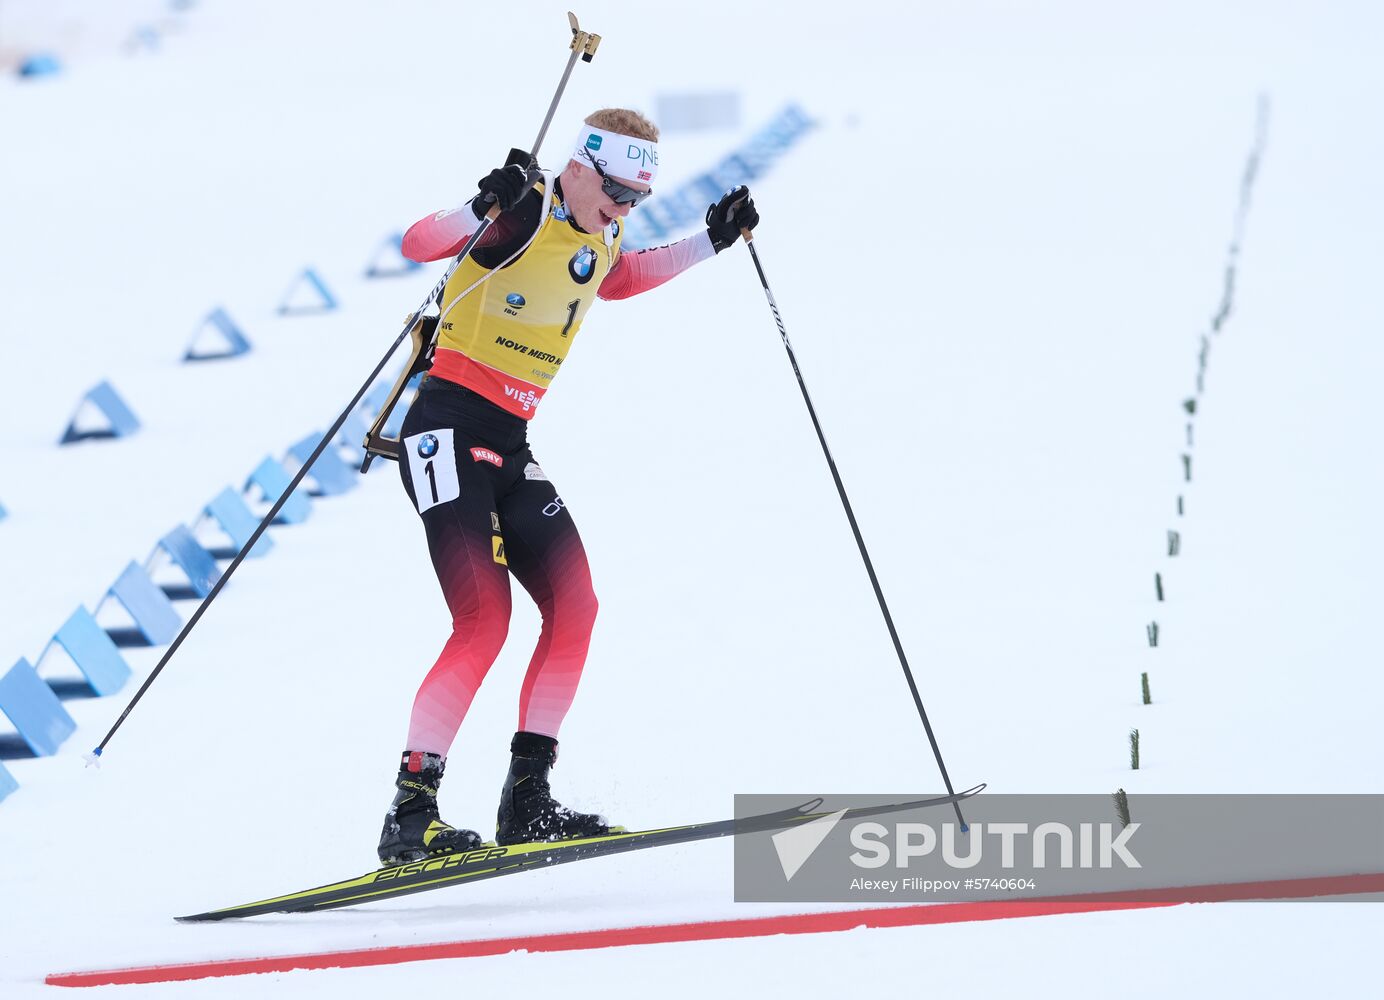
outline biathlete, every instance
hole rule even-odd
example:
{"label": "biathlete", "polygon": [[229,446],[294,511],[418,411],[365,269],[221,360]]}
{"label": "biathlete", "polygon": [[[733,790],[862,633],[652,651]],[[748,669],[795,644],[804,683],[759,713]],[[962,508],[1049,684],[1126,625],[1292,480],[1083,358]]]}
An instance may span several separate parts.
{"label": "biathlete", "polygon": [[543,626],[522,687],[511,765],[501,793],[495,840],[501,845],[599,835],[610,829],[602,816],[570,810],[553,799],[547,775],[557,758],[559,729],[572,703],[583,670],[597,608],[588,562],[573,517],[528,447],[527,426],[564,361],[594,299],[622,299],[651,289],[729,246],[759,221],[747,187],[734,188],[708,209],[705,231],[670,245],[634,252],[622,251],[625,217],[651,193],[658,168],[657,127],[635,111],[606,108],[587,117],[566,168],[532,186],[521,167],[492,169],[469,204],[422,219],[404,235],[403,254],[420,263],[455,256],[493,204],[502,212],[449,279],[441,298],[435,357],[402,427],[400,469],[405,489],[421,517],[433,563],[452,617],[452,633],[416,694],[396,785],[378,847],[380,862],[391,866],[481,845],[478,833],[442,822],[436,801],[447,755],[474,696],[506,639],[511,610],[510,573],[541,610]]}

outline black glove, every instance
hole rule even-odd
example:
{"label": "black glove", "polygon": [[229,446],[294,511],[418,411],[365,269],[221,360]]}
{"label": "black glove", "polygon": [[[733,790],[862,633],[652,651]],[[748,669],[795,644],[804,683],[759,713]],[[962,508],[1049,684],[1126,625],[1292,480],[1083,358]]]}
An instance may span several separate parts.
{"label": "black glove", "polygon": [[705,220],[712,243],[717,253],[732,245],[740,237],[742,229],[753,230],[760,220],[747,186],[741,185],[728,190],[717,203],[709,206]]}
{"label": "black glove", "polygon": [[473,200],[472,207],[478,219],[483,218],[492,204],[498,204],[501,211],[508,211],[515,207],[522,199],[529,189],[528,179],[523,169],[517,165],[508,165],[502,168],[496,168],[478,182],[480,194]]}

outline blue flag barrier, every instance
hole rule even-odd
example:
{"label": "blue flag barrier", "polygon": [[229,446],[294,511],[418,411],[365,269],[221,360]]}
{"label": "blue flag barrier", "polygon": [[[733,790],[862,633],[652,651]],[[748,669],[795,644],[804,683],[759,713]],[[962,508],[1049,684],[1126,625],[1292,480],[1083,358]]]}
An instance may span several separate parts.
{"label": "blue flag barrier", "polygon": [[[334,496],[347,492],[359,485],[356,470],[342,460],[335,448],[327,447],[318,457],[309,470],[308,474],[316,484],[315,495]],[[294,444],[289,450],[289,455],[300,463],[306,463],[322,438],[314,433]]]}
{"label": "blue flag barrier", "polygon": [[278,309],[280,315],[297,315],[330,311],[338,308],[338,301],[315,270],[309,267],[303,271],[290,287]]}
{"label": "blue flag barrier", "polygon": [[[227,487],[204,508],[204,515],[216,521],[221,528],[231,540],[233,548],[229,551],[213,551],[211,555],[232,558],[244,547],[258,526],[259,520],[246,504],[241,494]],[[268,554],[273,548],[273,541],[266,531],[247,554],[247,558],[259,558]]]}
{"label": "blue flag barrier", "polygon": [[138,631],[148,645],[162,645],[172,641],[181,628],[183,621],[166,594],[154,584],[144,568],[132,561],[108,591],[108,596],[118,601],[130,615]]}
{"label": "blue flag barrier", "polygon": [[0,710],[10,721],[33,753],[38,756],[50,756],[55,753],[63,741],[75,731],[76,725],[57,697],[26,660],[21,658],[0,680]]}
{"label": "blue flag barrier", "polygon": [[51,642],[62,646],[82,674],[92,691],[99,696],[113,694],[121,689],[130,675],[130,671],[113,640],[85,608],[79,607],[56,633]]}
{"label": "blue flag barrier", "polygon": [[224,359],[242,355],[251,351],[251,344],[240,328],[222,307],[217,307],[206,318],[194,333],[183,356],[184,361],[204,361]]}
{"label": "blue flag barrier", "polygon": [[64,444],[86,439],[126,437],[139,429],[141,423],[108,381],[103,381],[84,395],[59,443]]}
{"label": "blue flag barrier", "polygon": [[211,554],[201,545],[186,526],[178,525],[158,542],[146,566],[150,566],[161,550],[183,571],[193,592],[200,598],[206,598],[220,577],[220,570]]}
{"label": "blue flag barrier", "polygon": [[[290,485],[292,478],[280,463],[270,457],[265,457],[248,478],[245,489],[257,488],[266,502],[272,506]],[[312,511],[308,492],[300,486],[288,498],[276,518],[277,523],[296,524],[304,522]]]}

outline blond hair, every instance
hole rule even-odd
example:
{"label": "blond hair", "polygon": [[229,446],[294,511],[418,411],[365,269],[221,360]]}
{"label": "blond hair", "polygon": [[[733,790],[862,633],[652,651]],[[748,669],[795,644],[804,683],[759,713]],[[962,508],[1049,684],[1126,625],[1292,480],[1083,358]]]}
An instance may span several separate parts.
{"label": "blond hair", "polygon": [[607,108],[596,111],[585,118],[586,124],[603,130],[655,142],[659,139],[659,129],[643,115],[634,110],[619,108]]}

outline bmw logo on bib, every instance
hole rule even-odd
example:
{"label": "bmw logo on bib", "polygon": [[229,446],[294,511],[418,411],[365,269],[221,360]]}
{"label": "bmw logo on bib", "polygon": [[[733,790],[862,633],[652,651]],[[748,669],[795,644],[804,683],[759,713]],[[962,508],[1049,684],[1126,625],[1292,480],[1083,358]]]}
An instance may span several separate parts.
{"label": "bmw logo on bib", "polygon": [[439,446],[438,438],[432,434],[426,434],[419,440],[417,451],[420,457],[425,458],[430,458],[437,453]]}
{"label": "bmw logo on bib", "polygon": [[590,281],[594,273],[597,256],[595,251],[589,246],[584,246],[569,260],[569,272],[574,280],[579,284],[584,284]]}
{"label": "bmw logo on bib", "polygon": [[621,228],[620,220],[617,218],[611,221],[611,233],[612,239],[618,238]]}

